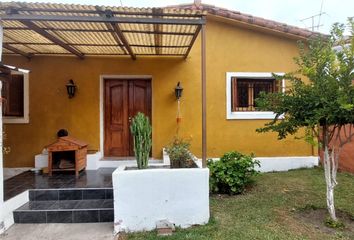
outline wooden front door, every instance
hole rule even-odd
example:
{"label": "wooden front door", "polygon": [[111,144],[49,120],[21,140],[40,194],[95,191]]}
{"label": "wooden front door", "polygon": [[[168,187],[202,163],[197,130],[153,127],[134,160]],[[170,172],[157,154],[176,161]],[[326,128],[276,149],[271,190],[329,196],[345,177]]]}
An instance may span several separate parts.
{"label": "wooden front door", "polygon": [[134,156],[133,143],[133,139],[130,132],[130,123],[132,118],[139,112],[143,113],[151,119],[151,80],[133,80],[107,79],[105,82],[105,101],[104,105],[105,113],[104,122],[105,126],[104,148],[104,155],[107,157],[121,157]]}

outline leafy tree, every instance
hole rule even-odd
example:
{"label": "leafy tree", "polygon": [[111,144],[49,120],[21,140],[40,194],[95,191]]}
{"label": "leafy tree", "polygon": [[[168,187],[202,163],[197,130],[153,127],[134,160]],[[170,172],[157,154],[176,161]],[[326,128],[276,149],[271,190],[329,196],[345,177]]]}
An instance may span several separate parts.
{"label": "leafy tree", "polygon": [[[327,206],[330,217],[333,221],[337,221],[334,204],[334,189],[337,184],[336,176],[340,152],[343,146],[354,138],[354,88],[353,84],[354,76],[354,20],[349,18],[348,25],[340,24],[334,24],[329,37],[318,36],[309,40],[307,44],[299,43],[299,56],[294,60],[299,67],[297,71],[285,74],[285,76],[275,76],[277,80],[284,79],[291,81],[290,88],[284,92],[266,94],[262,93],[256,104],[260,110],[273,111],[276,115],[275,119],[258,129],[257,132],[265,132],[272,131],[278,133],[278,138],[282,139],[295,134],[301,129],[305,129],[305,139],[312,144],[318,144],[323,151],[323,159],[324,171],[327,189]],[[349,37],[344,35],[346,28],[350,33]],[[306,80],[302,81],[303,76]]]}

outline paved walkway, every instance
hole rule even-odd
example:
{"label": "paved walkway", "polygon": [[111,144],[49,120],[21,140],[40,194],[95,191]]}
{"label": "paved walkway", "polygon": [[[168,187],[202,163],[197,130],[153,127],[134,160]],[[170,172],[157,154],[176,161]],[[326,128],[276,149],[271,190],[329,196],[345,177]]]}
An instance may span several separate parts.
{"label": "paved walkway", "polygon": [[112,223],[88,223],[84,224],[15,224],[2,235],[0,235],[0,240],[24,240],[22,239],[31,240],[114,240],[113,231],[113,227]]}

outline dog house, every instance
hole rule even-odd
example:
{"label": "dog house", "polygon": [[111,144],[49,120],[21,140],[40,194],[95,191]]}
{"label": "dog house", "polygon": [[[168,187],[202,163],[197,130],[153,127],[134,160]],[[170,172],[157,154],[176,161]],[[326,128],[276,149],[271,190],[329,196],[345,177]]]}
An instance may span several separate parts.
{"label": "dog house", "polygon": [[52,173],[58,171],[74,171],[77,178],[80,171],[86,169],[87,157],[87,148],[88,144],[84,142],[68,136],[59,137],[57,141],[47,146],[48,154],[48,170],[49,176],[52,176]]}

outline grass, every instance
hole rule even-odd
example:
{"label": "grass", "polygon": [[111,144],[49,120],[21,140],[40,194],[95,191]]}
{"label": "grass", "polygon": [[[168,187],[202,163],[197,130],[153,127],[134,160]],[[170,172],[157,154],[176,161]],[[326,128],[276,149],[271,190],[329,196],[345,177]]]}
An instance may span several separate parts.
{"label": "grass", "polygon": [[[322,169],[317,168],[315,169],[305,169],[279,173],[268,173],[257,176],[256,185],[245,194],[236,196],[223,196],[213,195],[210,197],[211,219],[207,225],[194,227],[187,229],[178,229],[171,237],[157,237],[156,231],[132,234],[127,235],[127,239],[136,239],[153,240],[158,239],[171,240],[190,239],[197,240],[201,239],[205,240],[210,239],[214,240],[223,239],[318,239],[354,239],[354,236],[349,236],[338,230],[334,233],[328,233],[321,230],[313,225],[299,221],[296,215],[299,211],[310,208],[313,209],[326,207],[325,196],[325,185]],[[354,215],[354,176],[349,174],[341,173],[337,176],[339,184],[335,191],[335,199],[336,209]]]}

